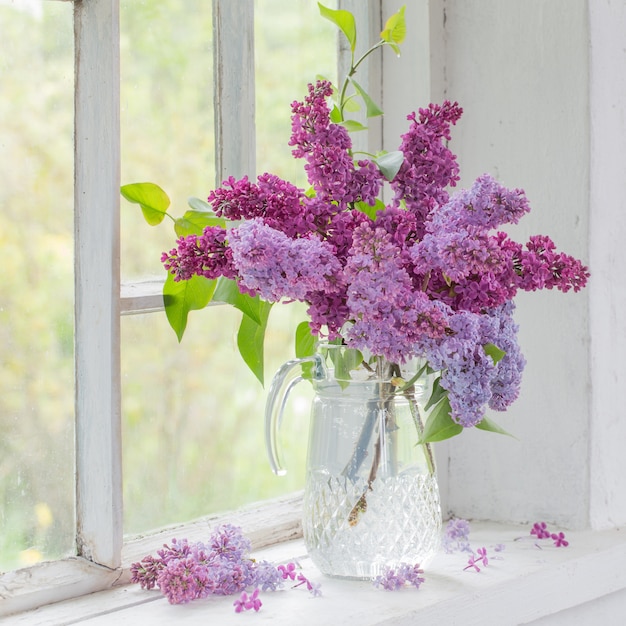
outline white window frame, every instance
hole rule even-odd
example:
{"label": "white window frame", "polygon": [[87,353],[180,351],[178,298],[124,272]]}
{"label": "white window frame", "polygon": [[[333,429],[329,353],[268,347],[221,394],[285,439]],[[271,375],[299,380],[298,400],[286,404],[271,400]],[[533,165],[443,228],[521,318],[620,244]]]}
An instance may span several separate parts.
{"label": "white window frame", "polygon": [[[171,538],[172,529],[124,545],[123,530],[120,353],[120,316],[163,310],[159,280],[120,285],[120,109],[119,0],[59,0],[74,2],[75,72],[74,182],[75,222],[75,358],[76,556],[39,564],[0,576],[0,617],[107,588],[128,581],[128,566]],[[254,63],[254,0],[213,0],[215,87],[216,180],[255,172]],[[301,496],[297,494],[228,514],[228,521],[241,525],[257,548],[301,536]],[[339,5],[355,13],[362,32],[380,33],[380,1],[342,0]],[[176,528],[177,535],[193,539],[206,537],[207,524],[217,524],[220,518],[216,516]],[[371,75],[379,77],[380,65],[371,67]],[[380,127],[369,132],[380,134]]]}

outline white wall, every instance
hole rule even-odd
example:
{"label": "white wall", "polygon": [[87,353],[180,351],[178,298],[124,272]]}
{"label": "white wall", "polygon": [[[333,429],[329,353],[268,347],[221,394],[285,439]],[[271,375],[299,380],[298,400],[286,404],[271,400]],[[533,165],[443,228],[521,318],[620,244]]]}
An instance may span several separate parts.
{"label": "white wall", "polygon": [[626,520],[626,413],[623,400],[626,390],[626,325],[623,318],[626,307],[626,281],[622,274],[626,264],[626,135],[626,1],[592,0],[590,4],[591,61],[590,99],[591,117],[590,260],[594,274],[590,289],[592,398],[591,405],[591,524],[595,529],[623,524]]}
{"label": "white wall", "polygon": [[[388,150],[397,147],[396,120],[402,120],[407,112],[444,96],[463,105],[465,115],[453,131],[452,150],[459,156],[463,187],[484,172],[490,172],[508,187],[524,187],[534,210],[510,233],[522,242],[531,234],[550,234],[559,248],[583,260],[592,267],[591,287],[577,294],[556,292],[524,293],[517,297],[521,345],[528,361],[520,399],[505,413],[491,415],[518,438],[512,439],[477,431],[436,447],[446,510],[460,517],[520,522],[547,520],[568,528],[605,527],[626,523],[626,424],[621,406],[625,334],[620,314],[626,307],[625,285],[618,272],[626,260],[621,240],[626,234],[623,199],[626,183],[626,17],[625,0],[423,0],[406,4],[410,43],[416,33],[429,41],[430,59],[416,44],[407,45],[398,66],[402,71],[388,72],[397,60],[386,56],[385,135]],[[384,16],[401,2],[385,2]]]}

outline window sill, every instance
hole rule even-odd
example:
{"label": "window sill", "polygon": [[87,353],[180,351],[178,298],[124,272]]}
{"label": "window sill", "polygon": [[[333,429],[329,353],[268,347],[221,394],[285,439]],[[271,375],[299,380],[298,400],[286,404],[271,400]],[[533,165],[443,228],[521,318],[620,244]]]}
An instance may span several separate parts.
{"label": "window sill", "polygon": [[[322,583],[323,596],[315,599],[301,589],[264,594],[260,618],[277,626],[293,624],[295,615],[299,626],[318,625],[322,623],[396,626],[420,622],[438,624],[527,624],[538,620],[542,626],[561,624],[587,624],[586,615],[595,615],[594,623],[615,624],[626,612],[626,537],[621,530],[568,532],[569,548],[557,548],[545,541],[539,549],[528,537],[528,528],[491,523],[473,523],[470,537],[473,548],[485,546],[492,558],[488,566],[479,573],[463,569],[467,560],[465,553],[439,554],[426,571],[426,581],[418,591],[408,589],[392,593],[374,589],[370,583],[324,578],[307,557],[301,540],[294,540],[260,550],[255,555],[275,561],[298,560],[306,576]],[[136,585],[127,585],[12,616],[8,624],[45,626],[81,623],[89,619],[90,626],[109,625],[114,618],[116,625],[149,623],[154,626],[176,623],[184,625],[206,624],[208,619],[223,626],[240,623],[241,617],[233,613],[233,597],[216,597],[181,605],[171,605],[156,591],[143,591]],[[498,544],[506,545],[498,560],[492,547]],[[617,621],[602,621],[602,609]]]}

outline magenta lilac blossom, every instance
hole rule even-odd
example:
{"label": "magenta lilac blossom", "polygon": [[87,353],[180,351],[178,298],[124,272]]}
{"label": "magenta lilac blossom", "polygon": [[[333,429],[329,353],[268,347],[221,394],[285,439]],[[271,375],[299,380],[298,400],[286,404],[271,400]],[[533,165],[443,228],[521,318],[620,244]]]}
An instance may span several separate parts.
{"label": "magenta lilac blossom", "polygon": [[556,547],[566,547],[570,544],[565,538],[565,534],[561,532],[556,533],[549,530],[545,522],[535,522],[530,531],[530,535],[534,535],[538,539],[551,539]]}

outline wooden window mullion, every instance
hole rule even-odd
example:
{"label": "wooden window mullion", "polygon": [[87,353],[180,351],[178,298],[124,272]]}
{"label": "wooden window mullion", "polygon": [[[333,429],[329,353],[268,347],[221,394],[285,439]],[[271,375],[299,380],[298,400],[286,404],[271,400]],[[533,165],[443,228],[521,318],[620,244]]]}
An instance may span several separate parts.
{"label": "wooden window mullion", "polygon": [[83,0],[75,2],[75,329],[77,553],[86,559],[111,568],[120,567],[122,536],[122,493],[120,403],[119,216],[120,156],[119,83],[119,0]]}

